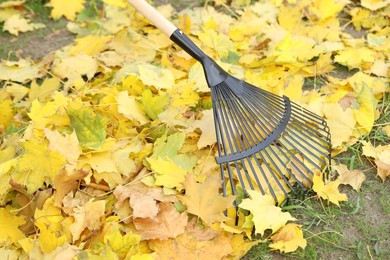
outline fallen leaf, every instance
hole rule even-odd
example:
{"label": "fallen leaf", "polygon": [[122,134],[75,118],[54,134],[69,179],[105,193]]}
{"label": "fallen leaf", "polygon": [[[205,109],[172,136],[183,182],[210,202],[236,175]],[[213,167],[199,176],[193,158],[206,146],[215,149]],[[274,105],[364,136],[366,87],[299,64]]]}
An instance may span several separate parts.
{"label": "fallen leaf", "polygon": [[330,181],[326,183],[322,180],[322,173],[320,174],[315,174],[313,177],[313,185],[312,189],[317,193],[317,195],[324,199],[328,200],[333,203],[339,206],[339,202],[343,201],[347,201],[347,197],[346,194],[340,193],[338,189],[338,188],[340,184],[340,180],[336,179],[335,181]]}
{"label": "fallen leaf", "polygon": [[61,0],[50,0],[50,2],[46,4],[48,6],[52,8],[51,13],[51,17],[54,19],[58,19],[62,17],[63,16],[70,20],[74,20],[76,16],[76,13],[78,13],[82,10],[84,6],[85,0],[69,0],[65,2]]}
{"label": "fallen leaf", "polygon": [[26,186],[29,193],[32,193],[42,187],[44,183],[52,185],[55,177],[66,162],[64,157],[57,152],[49,150],[47,145],[43,142],[40,142],[33,140],[23,143],[24,150],[24,154],[19,158],[15,167],[11,175],[14,181],[22,185]]}
{"label": "fallen leaf", "polygon": [[224,216],[223,212],[226,208],[231,207],[235,197],[232,196],[224,198],[219,193],[219,189],[221,185],[221,181],[216,174],[210,176],[202,183],[197,183],[193,175],[192,174],[188,174],[186,179],[184,185],[186,191],[185,195],[180,195],[179,198],[187,207],[188,212],[195,215],[199,216],[207,225],[211,226],[215,222],[221,222],[227,220],[227,216]]}
{"label": "fallen leaf", "polygon": [[138,233],[142,235],[142,239],[145,240],[156,239],[165,240],[170,238],[174,238],[184,233],[187,225],[188,219],[186,212],[180,214],[173,205],[172,203],[168,202],[159,203],[159,212],[154,219],[148,218],[136,218],[133,222]]}
{"label": "fallen leaf", "polygon": [[375,162],[377,166],[377,175],[381,178],[384,183],[388,177],[390,176],[390,165],[389,163],[385,163],[379,160],[375,160]]}
{"label": "fallen leaf", "polygon": [[12,34],[17,36],[20,32],[24,32],[31,31],[38,29],[45,28],[45,25],[41,23],[32,23],[28,20],[20,16],[20,14],[15,14],[7,19],[4,23],[3,27],[3,31],[7,31]]}
{"label": "fallen leaf", "polygon": [[25,236],[21,230],[18,227],[23,225],[25,222],[25,218],[22,216],[17,216],[11,213],[12,208],[8,206],[0,208],[0,227],[2,231],[0,235],[0,241],[3,245],[7,245],[16,244],[18,240],[25,238]]}
{"label": "fallen leaf", "polygon": [[80,108],[82,109],[73,110],[71,109],[67,111],[70,119],[70,127],[74,129],[81,146],[85,149],[97,149],[101,147],[103,143],[106,138],[106,124],[104,118],[98,114],[97,114],[86,108]]}
{"label": "fallen leaf", "polygon": [[271,236],[271,240],[274,242],[268,246],[273,250],[280,250],[280,252],[288,253],[296,251],[300,246],[303,249],[307,248],[306,247],[307,243],[306,239],[303,238],[303,233],[301,227],[303,226],[293,223],[288,223],[287,225],[281,228],[278,232]]}
{"label": "fallen leaf", "polygon": [[82,233],[85,229],[87,229],[92,232],[100,228],[103,224],[100,218],[104,216],[105,210],[105,201],[103,200],[94,201],[94,199],[90,199],[86,204],[81,206],[77,206],[74,210],[70,215],[74,217],[74,223],[70,225],[69,229],[72,234],[72,242],[79,240]]}
{"label": "fallen leaf", "polygon": [[359,191],[362,185],[366,178],[363,171],[357,170],[349,170],[347,166],[343,164],[336,164],[338,165],[333,165],[334,169],[338,172],[339,176],[337,179],[340,181],[340,184],[350,185],[351,187],[357,191]]}
{"label": "fallen leaf", "polygon": [[255,228],[255,232],[263,235],[266,229],[271,229],[273,233],[277,231],[285,225],[288,221],[292,221],[297,220],[287,212],[282,212],[282,208],[275,206],[275,201],[271,195],[261,195],[261,193],[257,191],[251,190],[247,190],[251,198],[244,199],[239,205],[240,208],[248,210],[252,213],[253,217],[252,220],[254,224]]}

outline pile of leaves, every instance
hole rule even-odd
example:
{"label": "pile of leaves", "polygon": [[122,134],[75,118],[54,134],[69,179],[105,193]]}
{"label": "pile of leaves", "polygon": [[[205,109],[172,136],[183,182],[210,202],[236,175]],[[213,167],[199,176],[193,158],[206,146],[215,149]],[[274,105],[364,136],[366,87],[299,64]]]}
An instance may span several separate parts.
{"label": "pile of leaves", "polygon": [[[237,197],[221,195],[220,169],[214,158],[216,153],[210,94],[200,64],[175,45],[123,0],[86,1],[82,0],[49,0],[52,19],[67,18],[67,29],[77,35],[75,42],[46,56],[41,60],[3,60],[0,64],[0,192],[0,258],[14,259],[21,257],[40,259],[44,257],[61,259],[98,257],[105,259],[238,259],[258,242],[271,241],[269,249],[290,252],[306,246],[301,227],[293,216],[275,205],[271,196],[250,190],[250,198],[240,198],[238,224],[233,202]],[[364,0],[358,2],[333,0],[275,1],[217,0],[206,6],[178,11],[170,5],[159,6],[159,10],[187,34],[208,54],[230,73],[272,93],[289,96],[293,101],[326,118],[331,131],[334,156],[370,133],[381,112],[380,106],[388,91],[390,36],[388,1]],[[319,198],[336,204],[348,198],[337,190],[340,183],[352,185],[358,191],[365,177],[362,172],[351,172],[344,164],[334,166],[340,178],[324,182],[320,176],[313,176],[313,189]],[[13,34],[43,28],[44,24],[31,23],[21,0],[1,2],[0,21],[4,22],[3,30]],[[374,159],[380,176],[384,182],[390,174],[390,145],[377,145],[362,141],[364,155]],[[379,125],[379,130],[390,136],[390,125]],[[252,234],[259,234],[263,240],[252,240]]]}

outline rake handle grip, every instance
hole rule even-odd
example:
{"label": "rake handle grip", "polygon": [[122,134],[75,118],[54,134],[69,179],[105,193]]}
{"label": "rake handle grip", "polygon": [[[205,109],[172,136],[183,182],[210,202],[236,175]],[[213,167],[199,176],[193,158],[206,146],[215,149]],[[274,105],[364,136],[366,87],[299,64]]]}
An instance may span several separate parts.
{"label": "rake handle grip", "polygon": [[176,29],[178,28],[174,25],[153,7],[150,4],[143,0],[127,0],[129,3],[131,5],[146,18],[166,35],[170,37]]}

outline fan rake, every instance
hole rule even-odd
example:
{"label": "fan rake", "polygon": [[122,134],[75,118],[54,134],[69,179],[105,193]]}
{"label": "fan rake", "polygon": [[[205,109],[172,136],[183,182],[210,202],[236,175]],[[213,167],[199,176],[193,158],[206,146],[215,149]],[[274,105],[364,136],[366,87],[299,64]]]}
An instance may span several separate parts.
{"label": "fan rake", "polygon": [[296,192],[296,187],[304,188],[310,188],[312,184],[312,177],[316,171],[322,171],[330,162],[330,132],[324,119],[292,102],[285,96],[281,97],[251,85],[228,74],[221,67],[194,44],[187,36],[166,19],[144,0],[127,0],[130,4],[190,55],[202,64],[207,82],[211,92],[218,151],[218,156],[216,160],[220,166],[223,192],[224,196],[230,194],[237,194],[237,179],[246,196],[248,190],[258,190],[263,194],[271,194],[277,204],[280,198],[287,197],[290,192]]}

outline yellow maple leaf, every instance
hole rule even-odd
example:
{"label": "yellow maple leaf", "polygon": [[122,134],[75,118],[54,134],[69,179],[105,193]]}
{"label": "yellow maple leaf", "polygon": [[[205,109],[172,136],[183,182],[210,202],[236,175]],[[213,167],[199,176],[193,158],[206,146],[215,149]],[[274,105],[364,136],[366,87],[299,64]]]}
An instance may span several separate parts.
{"label": "yellow maple leaf", "polygon": [[12,208],[7,206],[8,207],[4,207],[0,208],[0,243],[3,245],[9,245],[13,243],[17,243],[18,240],[25,238],[25,236],[21,230],[17,227],[21,226],[26,223],[25,218],[24,216],[15,216],[15,215],[11,213]]}
{"label": "yellow maple leaf", "polygon": [[315,48],[315,42],[308,38],[297,38],[299,37],[294,38],[291,34],[287,34],[282,41],[277,44],[274,51],[271,55],[276,57],[276,62],[287,63],[293,63],[299,61],[307,61],[320,54],[321,51]]}
{"label": "yellow maple leaf", "polygon": [[157,159],[153,158],[147,158],[152,170],[155,172],[155,185],[163,186],[169,188],[175,188],[181,189],[183,181],[184,182],[187,171],[178,165],[173,161],[169,158],[164,158],[158,157]]}
{"label": "yellow maple leaf", "polygon": [[271,236],[271,240],[274,242],[268,246],[273,250],[280,250],[280,252],[288,253],[296,251],[300,246],[303,250],[305,248],[307,243],[306,239],[303,238],[303,233],[301,227],[301,225],[298,225],[294,223],[288,223],[287,225],[281,228],[278,232]]}
{"label": "yellow maple leaf", "polygon": [[383,182],[385,182],[388,176],[389,178],[390,174],[390,163],[385,163],[379,160],[375,160],[375,161],[377,168],[377,175],[381,178]]}
{"label": "yellow maple leaf", "polygon": [[200,40],[208,47],[215,51],[218,55],[220,58],[224,58],[228,56],[229,51],[230,49],[230,51],[234,49],[234,45],[227,35],[221,33],[217,33],[215,30],[209,29],[208,30],[203,32],[198,35],[199,39]]}
{"label": "yellow maple leaf", "polygon": [[226,208],[231,207],[235,197],[232,196],[228,197],[222,197],[219,193],[219,189],[221,185],[221,181],[217,174],[212,175],[207,178],[203,183],[197,183],[194,176],[191,174],[189,174],[186,179],[184,183],[185,188],[186,192],[185,195],[180,195],[179,198],[187,207],[187,211],[192,214],[199,216],[207,225],[211,226],[215,222],[219,222],[224,221],[228,219],[223,213]]}
{"label": "yellow maple leaf", "polygon": [[128,253],[135,253],[135,248],[138,248],[141,239],[141,235],[132,233],[131,231],[125,233],[125,234],[120,230],[120,226],[111,222],[108,224],[112,224],[108,231],[108,232],[105,233],[104,238],[104,243],[109,244],[112,249],[121,259],[125,258]]}
{"label": "yellow maple leaf", "polygon": [[8,99],[4,100],[0,100],[0,112],[1,110],[0,119],[0,133],[6,130],[9,126],[12,119],[14,115],[13,107],[14,107],[12,100]]}
{"label": "yellow maple leaf", "polygon": [[368,134],[371,130],[374,124],[376,117],[377,100],[375,98],[373,91],[365,84],[361,85],[355,85],[354,88],[357,93],[356,100],[357,101],[353,106],[354,115],[356,119],[357,123],[359,123],[360,127],[361,134]]}
{"label": "yellow maple leaf", "polygon": [[68,163],[72,165],[76,165],[77,160],[82,152],[81,148],[80,148],[76,133],[74,131],[70,134],[61,135],[57,130],[53,131],[49,129],[45,128],[44,131],[46,136],[49,141],[49,148],[51,151],[55,151],[62,155],[68,162]]}
{"label": "yellow maple leaf", "polygon": [[65,1],[61,0],[50,0],[50,2],[46,5],[53,8],[51,11],[51,17],[54,19],[58,19],[62,17],[63,16],[70,20],[74,20],[76,16],[76,13],[79,13],[84,7],[85,0],[69,0]]}
{"label": "yellow maple leaf", "polygon": [[225,233],[221,233],[211,241],[200,241],[190,234],[185,233],[174,239],[160,240],[151,240],[149,243],[150,248],[157,253],[160,259],[184,259],[188,260],[205,259],[229,259],[229,254],[233,252],[231,241],[232,235]]}
{"label": "yellow maple leaf", "polygon": [[44,28],[45,26],[44,24],[40,23],[30,23],[30,21],[20,16],[20,14],[15,14],[7,19],[4,23],[3,27],[3,31],[7,31],[12,34],[17,36],[20,32],[23,32],[32,31],[36,29]]}
{"label": "yellow maple leaf", "polygon": [[54,250],[60,246],[67,242],[67,238],[65,234],[62,234],[62,235],[58,237],[55,232],[51,230],[44,224],[40,222],[39,222],[35,224],[39,229],[40,231],[38,239],[38,243],[43,253],[48,253]]}
{"label": "yellow maple leaf", "polygon": [[250,211],[253,217],[252,220],[254,224],[255,228],[255,232],[263,235],[266,229],[271,229],[273,233],[277,231],[287,223],[287,221],[292,221],[297,220],[287,212],[282,212],[282,208],[275,206],[275,201],[271,195],[262,195],[260,192],[252,190],[248,190],[248,194],[250,195],[250,198],[244,199],[239,205],[240,208],[245,209]]}
{"label": "yellow maple leaf", "polygon": [[136,120],[140,122],[142,124],[144,124],[150,121],[143,110],[140,107],[137,103],[135,97],[133,96],[129,96],[127,92],[128,91],[123,91],[118,94],[117,98],[118,104],[118,112],[122,114],[127,118],[131,120]]}
{"label": "yellow maple leaf", "polygon": [[100,54],[101,52],[107,48],[107,44],[112,38],[113,37],[109,36],[87,35],[89,36],[86,36],[81,38],[75,39],[76,45],[72,47],[71,51],[70,49],[70,54],[74,55],[77,54],[82,53],[86,54],[90,56],[96,56]]}
{"label": "yellow maple leaf", "polygon": [[155,66],[154,65],[145,63],[146,64],[142,64],[138,65],[138,70],[140,77],[140,78],[145,85],[148,85],[156,87],[158,89],[170,89],[173,87],[175,79],[171,71],[168,69],[163,68]]}
{"label": "yellow maple leaf", "polygon": [[374,62],[375,59],[373,51],[365,47],[350,47],[343,50],[340,50],[336,56],[335,55],[334,61],[346,66],[350,68],[350,69],[354,68],[358,68],[363,62]]}
{"label": "yellow maple leaf", "polygon": [[76,207],[70,215],[74,217],[75,220],[73,224],[70,225],[69,229],[73,237],[73,241],[77,241],[80,237],[82,232],[86,229],[91,230],[89,231],[94,231],[100,228],[103,223],[101,222],[100,218],[104,215],[105,211],[105,200],[94,201],[94,199],[90,199],[85,205]]}
{"label": "yellow maple leaf", "polygon": [[32,105],[30,111],[28,115],[33,123],[35,128],[40,129],[41,129],[45,128],[48,124],[52,124],[53,122],[57,120],[59,112],[66,104],[62,103],[51,102],[43,103],[39,102],[36,98],[32,103]]}
{"label": "yellow maple leaf", "polygon": [[45,78],[43,82],[39,85],[37,84],[36,80],[32,81],[30,88],[29,95],[30,100],[34,100],[37,99],[41,102],[45,101],[46,98],[50,97],[53,93],[55,91],[59,89],[60,87],[60,81],[58,78],[54,77],[52,78]]}
{"label": "yellow maple leaf", "polygon": [[319,174],[315,174],[313,177],[313,185],[312,189],[317,193],[317,195],[324,199],[328,200],[333,203],[339,206],[339,202],[343,201],[347,201],[347,197],[346,194],[340,193],[338,189],[338,188],[340,184],[340,180],[330,181],[326,183],[322,180],[323,173]]}
{"label": "yellow maple leaf", "polygon": [[348,142],[352,135],[353,135],[353,131],[356,123],[356,119],[355,119],[353,110],[350,108],[343,110],[339,103],[325,103],[323,106],[323,111],[327,119],[327,122],[330,129],[332,140],[332,144],[334,148],[341,146],[344,142]]}
{"label": "yellow maple leaf", "polygon": [[104,3],[110,5],[118,7],[122,7],[122,8],[127,6],[127,2],[124,0],[103,0]]}
{"label": "yellow maple leaf", "polygon": [[22,59],[18,60],[20,61],[1,61],[0,64],[0,80],[9,80],[19,82],[25,82],[35,78],[39,77],[40,70],[38,65],[32,63],[32,62]]}
{"label": "yellow maple leaf", "polygon": [[90,56],[83,53],[81,53],[71,56],[67,56],[61,59],[55,60],[54,65],[52,72],[60,78],[62,79],[67,78],[68,80],[72,80],[79,79],[82,75],[86,75],[88,79],[91,79],[95,74],[98,68],[98,64],[97,60]]}
{"label": "yellow maple leaf", "polygon": [[49,150],[47,144],[33,140],[23,143],[24,150],[24,154],[19,158],[15,168],[12,173],[12,178],[18,183],[27,187],[28,192],[33,193],[44,185],[44,183],[53,184],[54,177],[58,174],[60,170],[63,166],[65,162],[65,158],[57,152]]}
{"label": "yellow maple leaf", "polygon": [[349,170],[346,165],[342,164],[336,164],[338,165],[333,165],[334,169],[338,172],[339,176],[338,179],[340,182],[340,184],[350,185],[351,187],[357,191],[359,191],[360,188],[362,184],[365,180],[366,178],[363,171],[357,170]]}
{"label": "yellow maple leaf", "polygon": [[337,15],[343,8],[347,2],[332,0],[315,0],[313,4],[313,5],[308,9],[320,19],[318,20],[324,20],[332,17],[336,17]]}
{"label": "yellow maple leaf", "polygon": [[366,8],[372,11],[374,11],[384,7],[390,4],[390,1],[388,0],[361,0],[361,5]]}
{"label": "yellow maple leaf", "polygon": [[194,129],[199,128],[202,132],[202,133],[197,143],[197,148],[201,149],[208,146],[212,146],[216,142],[215,127],[214,122],[213,111],[211,108],[210,110],[206,110],[202,111],[203,116],[200,120],[196,120],[192,125]]}

